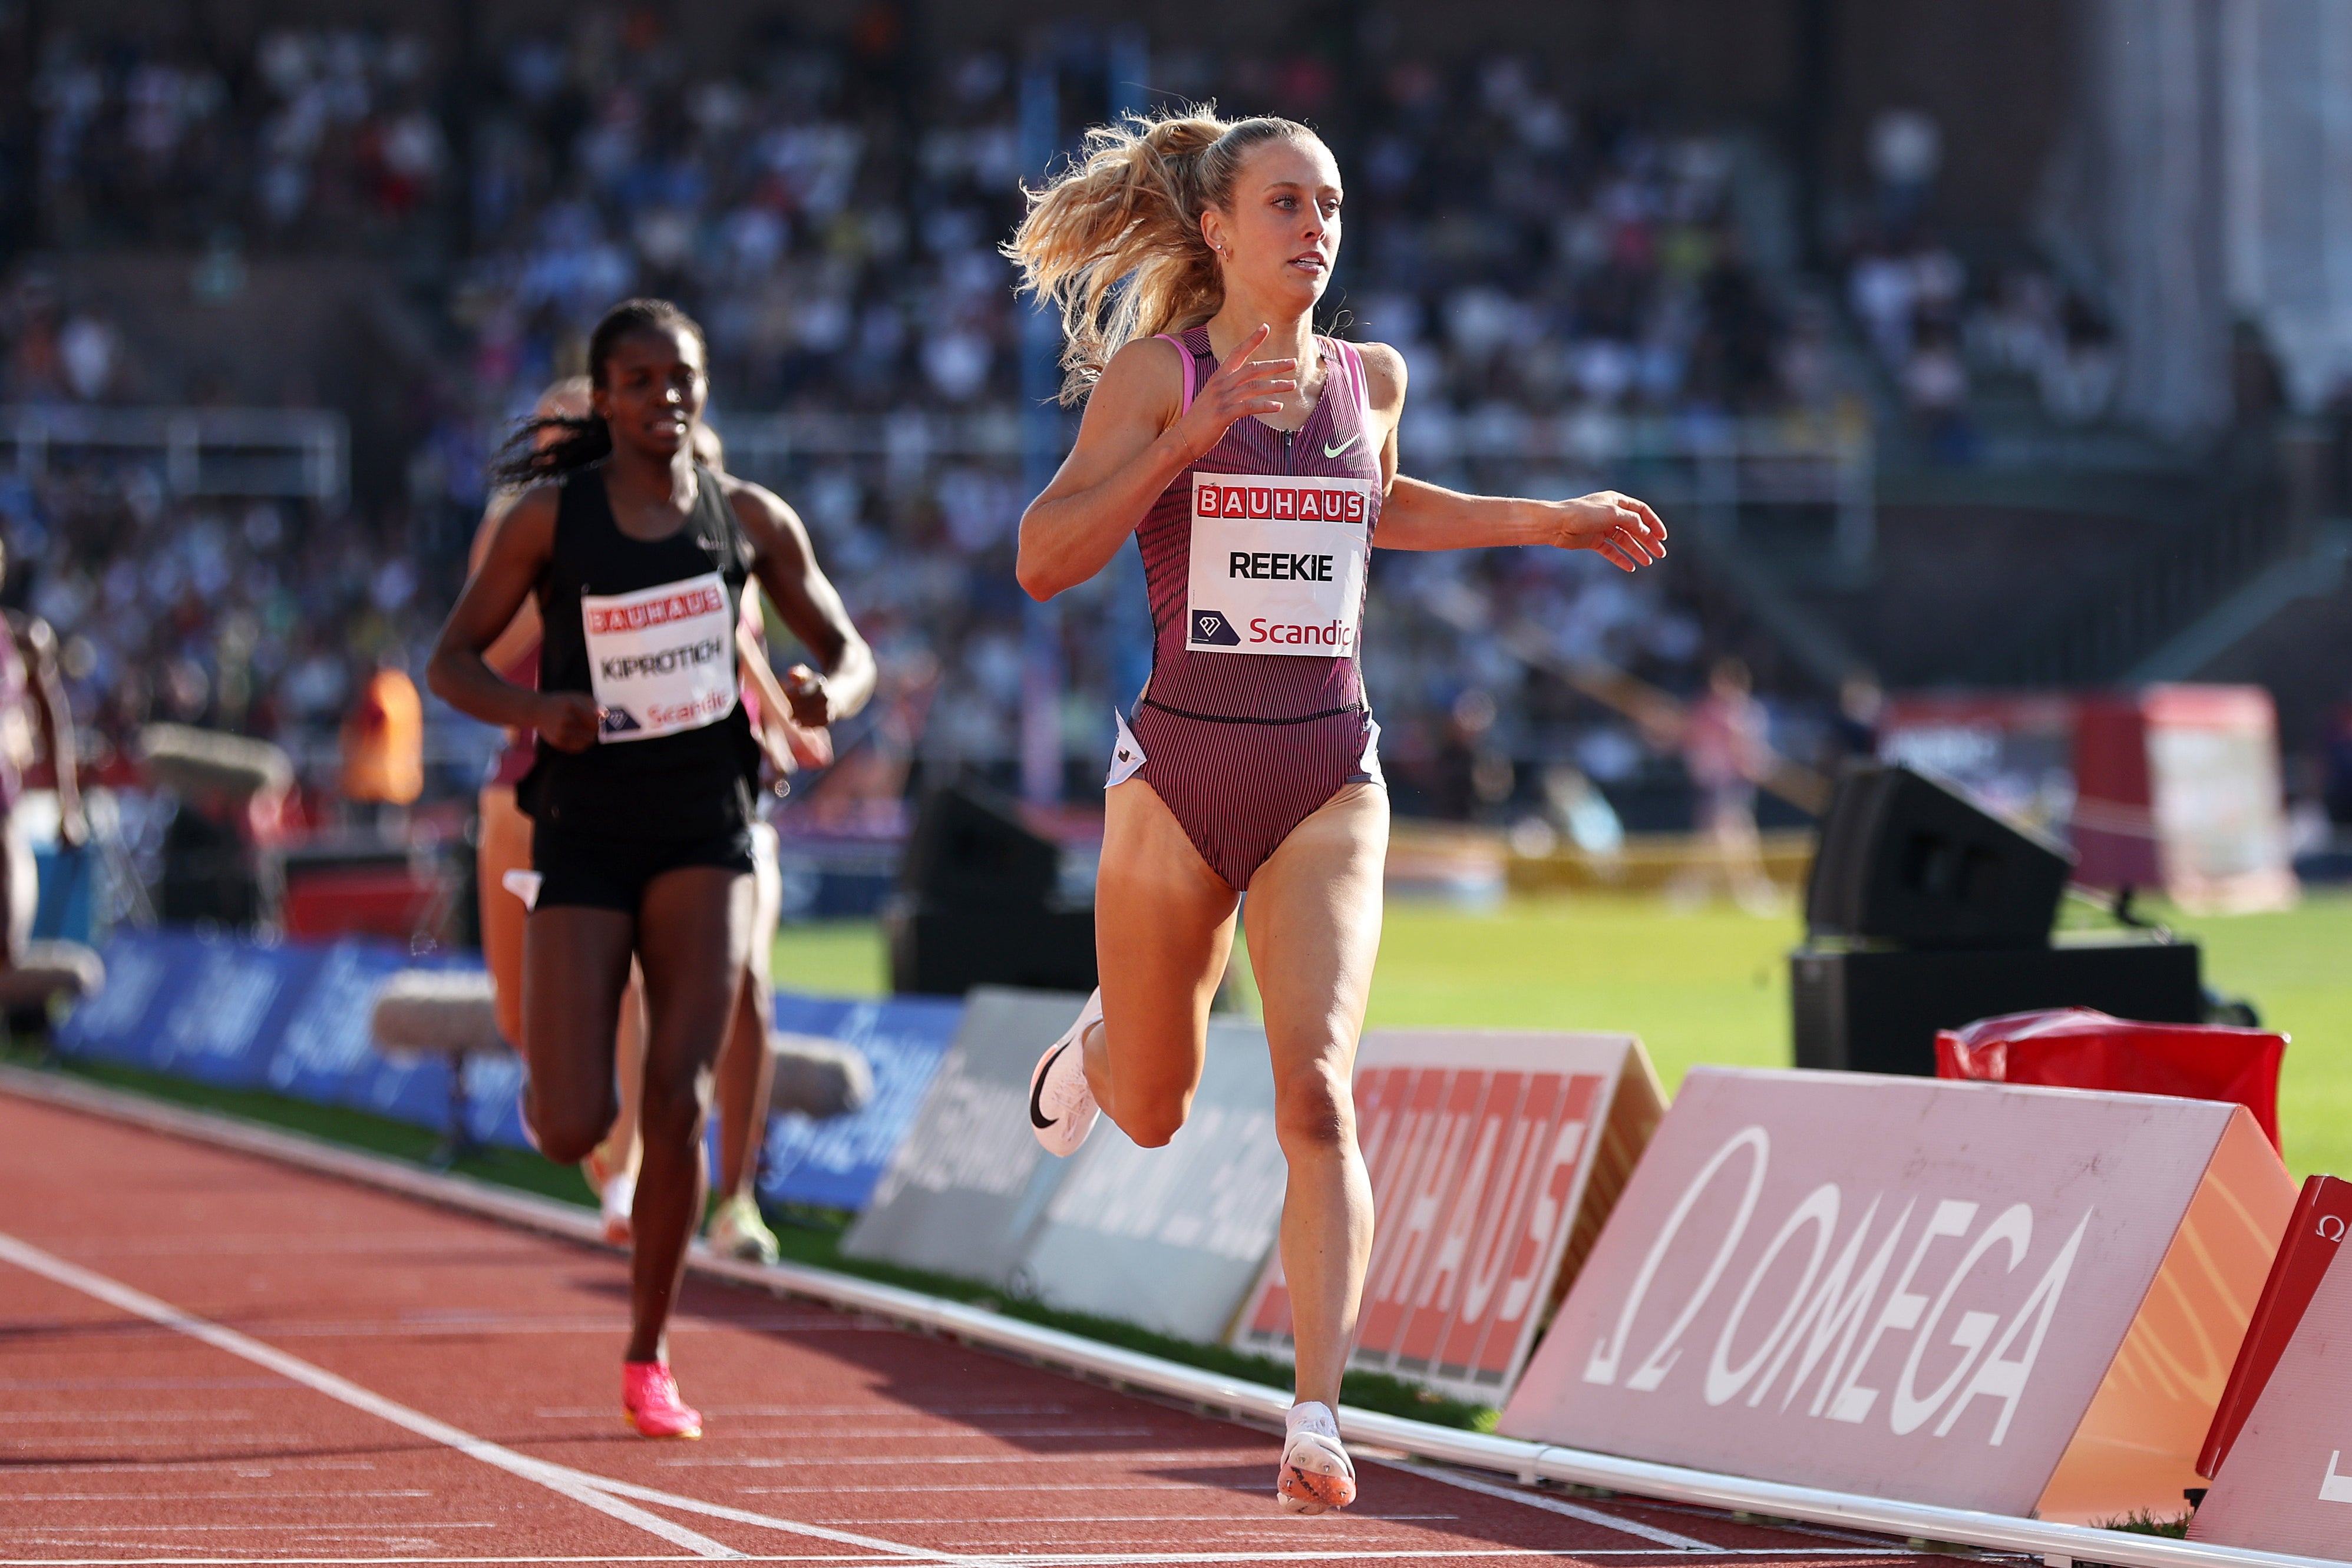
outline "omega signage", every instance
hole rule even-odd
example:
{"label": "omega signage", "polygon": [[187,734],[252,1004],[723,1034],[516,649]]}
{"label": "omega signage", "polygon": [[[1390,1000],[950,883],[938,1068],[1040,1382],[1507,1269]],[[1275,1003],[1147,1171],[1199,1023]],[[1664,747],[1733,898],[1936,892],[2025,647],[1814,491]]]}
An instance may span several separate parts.
{"label": "omega signage", "polygon": [[[1638,1040],[1627,1035],[1381,1030],[1364,1037],[1352,1082],[1360,1135],[1379,1217],[1351,1366],[1391,1374],[1464,1398],[1499,1404],[1524,1364],[1538,1332],[1584,1257],[1662,1114],[1663,1092]],[[1242,1310],[1233,1341],[1239,1348],[1290,1355],[1289,1301],[1277,1252]]]}
{"label": "omega signage", "polygon": [[1957,1507],[2092,1523],[2141,1508],[2176,1513],[2296,1191],[2277,1155],[2243,1108],[2216,1102],[1844,1074],[1699,1068],[1690,1073],[1502,1417],[1508,1436],[1781,1481]]}

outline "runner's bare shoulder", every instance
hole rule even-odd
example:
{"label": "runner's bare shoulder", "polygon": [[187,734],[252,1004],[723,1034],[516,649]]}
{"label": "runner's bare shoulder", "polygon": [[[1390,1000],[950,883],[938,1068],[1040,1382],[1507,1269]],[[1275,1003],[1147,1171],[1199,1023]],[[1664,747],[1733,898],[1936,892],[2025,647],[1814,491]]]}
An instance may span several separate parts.
{"label": "runner's bare shoulder", "polygon": [[554,480],[541,480],[522,491],[490,520],[492,530],[485,557],[495,554],[510,558],[519,553],[524,559],[540,560],[551,554],[561,487]]}
{"label": "runner's bare shoulder", "polygon": [[726,473],[717,475],[724,499],[745,529],[753,536],[755,542],[763,542],[778,534],[800,541],[804,549],[808,532],[797,511],[779,496],[763,486]]}
{"label": "runner's bare shoulder", "polygon": [[1156,413],[1163,424],[1181,415],[1184,350],[1157,336],[1131,340],[1112,355],[1087,396],[1089,413],[1104,417],[1129,417]]}
{"label": "runner's bare shoulder", "polygon": [[1409,371],[1404,356],[1391,345],[1380,342],[1362,342],[1354,345],[1364,364],[1367,392],[1372,408],[1382,413],[1391,413],[1403,404]]}

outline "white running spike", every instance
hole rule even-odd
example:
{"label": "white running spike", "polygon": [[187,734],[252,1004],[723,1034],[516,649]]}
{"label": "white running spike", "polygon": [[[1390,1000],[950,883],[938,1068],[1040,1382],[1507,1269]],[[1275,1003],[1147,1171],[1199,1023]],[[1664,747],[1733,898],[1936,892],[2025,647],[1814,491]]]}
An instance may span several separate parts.
{"label": "white running spike", "polygon": [[1097,987],[1069,1030],[1045,1052],[1033,1072],[1029,1099],[1029,1115],[1034,1135],[1047,1152],[1062,1158],[1073,1155],[1085,1141],[1100,1112],[1084,1073],[1084,1034],[1102,1019],[1101,992]]}

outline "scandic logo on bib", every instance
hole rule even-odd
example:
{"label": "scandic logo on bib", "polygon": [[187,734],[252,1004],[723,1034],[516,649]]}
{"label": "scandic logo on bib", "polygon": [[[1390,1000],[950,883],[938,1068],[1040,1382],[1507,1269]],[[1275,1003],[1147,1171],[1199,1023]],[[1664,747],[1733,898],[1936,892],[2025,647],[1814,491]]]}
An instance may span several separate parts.
{"label": "scandic logo on bib", "polygon": [[657,599],[613,607],[588,606],[585,610],[586,629],[593,636],[628,631],[640,631],[694,616],[726,613],[727,604],[722,590],[698,583],[689,589]]}
{"label": "scandic logo on bib", "polygon": [[1364,523],[1366,519],[1366,498],[1362,488],[1323,486],[1309,482],[1238,486],[1199,485],[1195,497],[1198,516],[1244,519]]}

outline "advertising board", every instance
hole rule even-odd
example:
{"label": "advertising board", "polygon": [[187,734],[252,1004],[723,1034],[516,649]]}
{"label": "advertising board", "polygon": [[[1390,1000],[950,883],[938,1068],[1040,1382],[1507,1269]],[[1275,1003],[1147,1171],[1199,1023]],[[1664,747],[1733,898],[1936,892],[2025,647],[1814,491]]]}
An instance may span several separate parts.
{"label": "advertising board", "polygon": [[2278,1155],[2242,1106],[2166,1097],[1861,1075],[1694,1068],[1503,1415],[1504,1435],[1764,1479],[1915,1501],[2087,1523],[2148,1509],[2176,1514],[2268,1266],[2296,1195]]}
{"label": "advertising board", "polygon": [[[2190,1541],[2352,1561],[2352,1359],[2344,1353],[2352,1340],[2352,1249],[2333,1245],[2328,1267],[2189,1525]],[[2345,1222],[2335,1217],[2333,1241],[2340,1241]]]}
{"label": "advertising board", "polygon": [[1106,1118],[1099,1121],[1045,1209],[1020,1265],[1019,1283],[1051,1305],[1123,1320],[1191,1340],[1213,1343],[1223,1338],[1275,1242],[1288,1170],[1275,1131],[1273,1078],[1264,1028],[1254,1019],[1220,1017],[1210,1019],[1203,1074],[1185,1124],[1164,1147],[1140,1149]]}
{"label": "advertising board", "polygon": [[1048,1156],[1033,1136],[1028,1115],[1028,1078],[1041,1052],[1075,1021],[1085,998],[1063,993],[979,988],[965,1001],[962,1019],[907,1135],[898,1142],[863,1215],[842,1240],[846,1255],[1013,1287],[1030,1237],[1073,1163]]}
{"label": "advertising board", "polygon": [[[1376,1030],[1365,1035],[1353,1078],[1359,1134],[1375,1195],[1375,1239],[1351,1366],[1402,1376],[1458,1398],[1498,1404],[1513,1384],[1541,1326],[1592,1241],[1663,1111],[1663,1092],[1638,1040],[1630,1035],[1445,1030]],[[1270,1259],[1233,1336],[1236,1347],[1286,1356],[1291,1354],[1290,1299],[1278,1258]]]}

